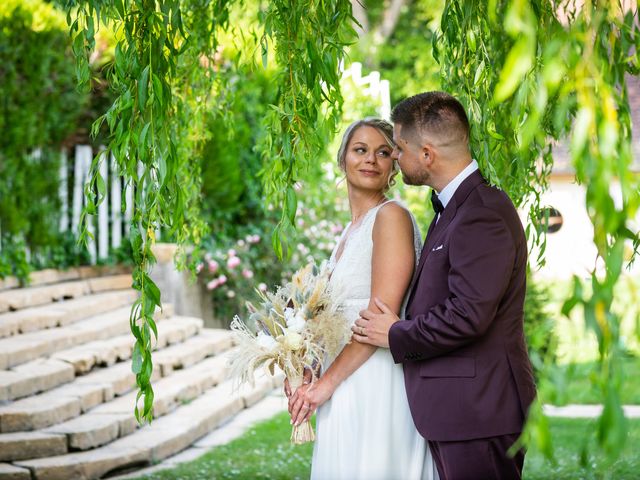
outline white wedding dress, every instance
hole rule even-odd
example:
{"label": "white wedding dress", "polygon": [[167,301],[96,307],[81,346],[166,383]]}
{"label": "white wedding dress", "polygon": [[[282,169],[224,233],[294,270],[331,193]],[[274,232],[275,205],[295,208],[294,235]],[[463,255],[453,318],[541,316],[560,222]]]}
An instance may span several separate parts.
{"label": "white wedding dress", "polygon": [[[405,389],[402,365],[395,364],[388,349],[380,348],[336,389],[331,399],[318,409],[316,420],[316,441],[314,447],[311,474],[313,480],[431,480],[439,478],[426,441],[417,431],[411,417]],[[368,307],[371,289],[372,232],[377,212],[383,204],[368,211],[359,226],[350,231],[350,223],[345,229],[331,256],[329,266],[333,269],[330,283],[347,320],[351,325],[359,316],[359,311]],[[421,238],[413,216],[416,265],[421,249]],[[336,261],[336,251],[347,234],[340,258]]]}

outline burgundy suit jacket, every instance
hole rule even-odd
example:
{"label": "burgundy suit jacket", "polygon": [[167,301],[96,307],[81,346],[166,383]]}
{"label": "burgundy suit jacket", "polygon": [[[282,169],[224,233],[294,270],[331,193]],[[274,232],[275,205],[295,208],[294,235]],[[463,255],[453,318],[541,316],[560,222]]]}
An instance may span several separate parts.
{"label": "burgundy suit jacket", "polygon": [[477,170],[463,181],[441,215],[439,221],[431,224],[410,292],[406,320],[394,323],[389,333],[390,350],[396,363],[403,363],[406,388],[411,411],[417,429],[426,439],[434,441],[462,441],[521,432],[527,411],[535,396],[535,386],[523,331],[523,312],[526,287],[527,245],[521,221],[511,201],[505,193],[487,184]]}

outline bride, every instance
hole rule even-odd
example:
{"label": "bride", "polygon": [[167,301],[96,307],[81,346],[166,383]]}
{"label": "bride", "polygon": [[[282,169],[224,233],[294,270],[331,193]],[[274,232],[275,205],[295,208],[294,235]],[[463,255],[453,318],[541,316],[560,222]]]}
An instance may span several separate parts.
{"label": "bride", "polygon": [[[317,437],[313,453],[311,478],[319,480],[358,479],[402,480],[407,479],[437,479],[438,475],[427,445],[414,426],[406,396],[402,366],[394,363],[389,350],[352,342],[345,346],[339,355],[325,366],[326,370],[317,381],[305,384],[293,392],[285,385],[292,423],[299,424],[308,419],[317,408]],[[332,290],[339,295],[341,308],[350,324],[357,320],[359,311],[366,308],[379,312],[373,300],[377,297],[398,313],[403,310],[406,292],[414,272],[420,250],[420,236],[414,219],[408,210],[395,201],[387,199],[385,194],[398,170],[392,159],[392,125],[382,120],[369,118],[352,123],[346,130],[338,154],[338,164],[346,176],[351,214],[351,218],[330,258]]]}

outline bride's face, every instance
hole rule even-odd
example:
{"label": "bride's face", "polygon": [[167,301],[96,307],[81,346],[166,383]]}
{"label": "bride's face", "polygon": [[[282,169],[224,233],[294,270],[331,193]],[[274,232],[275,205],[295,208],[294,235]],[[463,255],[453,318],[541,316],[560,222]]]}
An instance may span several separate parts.
{"label": "bride's face", "polygon": [[355,131],[348,145],[345,157],[345,170],[347,182],[351,187],[367,190],[383,191],[388,187],[389,179],[393,169],[393,162],[391,155],[393,149],[387,142],[384,136],[375,128],[368,126],[362,126]]}

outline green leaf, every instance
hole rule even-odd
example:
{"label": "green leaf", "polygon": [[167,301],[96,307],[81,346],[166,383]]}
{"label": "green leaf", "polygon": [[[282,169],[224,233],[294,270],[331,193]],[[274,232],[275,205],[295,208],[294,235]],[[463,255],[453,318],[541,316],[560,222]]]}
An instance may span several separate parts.
{"label": "green leaf", "polygon": [[520,38],[510,51],[500,74],[499,80],[494,92],[494,101],[497,103],[504,101],[512,95],[520,84],[524,77],[533,66],[534,46],[527,38]]}
{"label": "green leaf", "polygon": [[292,225],[295,225],[295,220],[297,209],[297,196],[293,187],[290,184],[287,188],[286,193],[285,205],[289,220]]}
{"label": "green leaf", "polygon": [[150,68],[148,64],[143,70],[138,81],[138,92],[139,110],[144,111],[146,106],[149,78]]}
{"label": "green leaf", "polygon": [[142,356],[140,348],[140,345],[138,341],[136,341],[132,354],[132,373],[139,374],[142,370]]}
{"label": "green leaf", "polygon": [[164,92],[163,88],[162,83],[159,77],[154,73],[152,76],[153,86],[154,95],[158,100],[161,108],[164,107]]}
{"label": "green leaf", "polygon": [[161,306],[161,300],[160,302],[161,295],[160,291],[156,284],[153,282],[149,276],[145,274],[144,285],[144,292],[146,296],[154,305]]}
{"label": "green leaf", "polygon": [[150,122],[147,122],[142,129],[139,136],[138,143],[139,148],[143,149],[146,148],[146,144],[147,134],[151,124]]}

